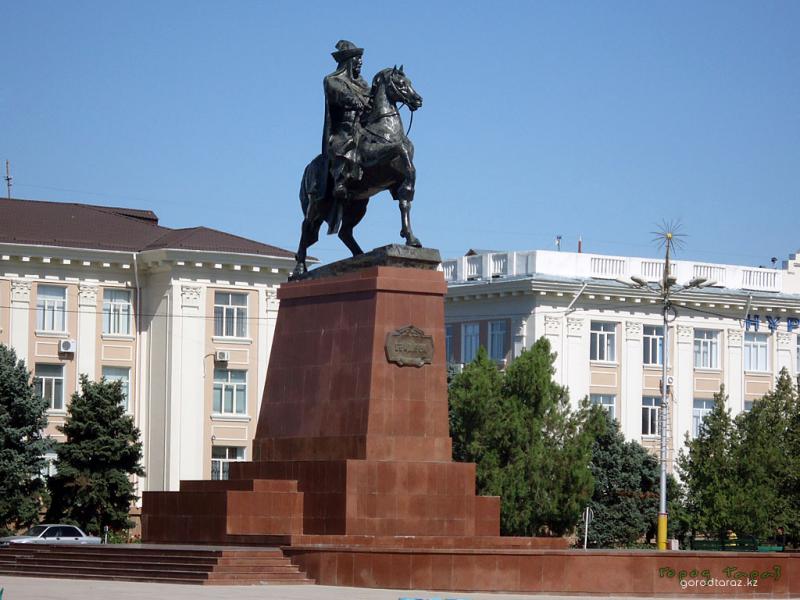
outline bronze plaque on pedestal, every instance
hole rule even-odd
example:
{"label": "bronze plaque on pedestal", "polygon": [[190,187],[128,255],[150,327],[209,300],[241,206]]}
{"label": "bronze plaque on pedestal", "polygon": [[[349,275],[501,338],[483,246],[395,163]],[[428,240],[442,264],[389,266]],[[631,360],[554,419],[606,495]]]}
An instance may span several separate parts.
{"label": "bronze plaque on pedestal", "polygon": [[427,335],[419,328],[410,325],[387,334],[385,348],[388,361],[403,366],[414,366],[419,367],[432,362],[434,349],[432,336]]}

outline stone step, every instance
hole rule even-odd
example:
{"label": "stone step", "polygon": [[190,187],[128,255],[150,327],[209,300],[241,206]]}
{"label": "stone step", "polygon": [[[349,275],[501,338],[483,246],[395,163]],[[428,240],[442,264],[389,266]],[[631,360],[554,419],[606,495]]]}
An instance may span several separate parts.
{"label": "stone step", "polygon": [[227,480],[181,480],[180,485],[180,491],[187,492],[244,491],[284,493],[298,493],[297,480],[261,479],[229,479]]}
{"label": "stone step", "polygon": [[181,558],[191,560],[211,560],[233,558],[262,559],[283,559],[284,555],[279,548],[236,550],[221,549],[207,550],[199,549],[195,550],[151,549],[123,549],[123,546],[109,545],[91,546],[23,545],[13,545],[0,549],[0,558],[7,555],[41,555],[70,557],[76,555],[102,557],[112,557],[116,560],[139,560],[157,557]]}
{"label": "stone step", "polygon": [[32,562],[39,564],[77,564],[89,562],[112,565],[117,564],[158,565],[171,566],[190,565],[207,567],[210,571],[214,566],[226,567],[233,566],[270,568],[283,566],[287,564],[287,559],[283,557],[268,556],[263,558],[249,557],[244,558],[228,557],[192,557],[165,555],[151,555],[144,557],[122,557],[97,554],[90,556],[80,556],[73,553],[33,553],[9,557],[0,556],[0,564],[10,564]]}
{"label": "stone step", "polygon": [[208,578],[209,581],[233,581],[243,579],[255,579],[265,581],[273,581],[277,579],[285,581],[296,581],[300,580],[304,581],[308,579],[305,574],[298,571],[294,573],[289,572],[285,573],[264,574],[254,573],[219,573],[215,572],[210,574]]}
{"label": "stone step", "polygon": [[181,548],[150,548],[138,550],[116,550],[109,546],[79,547],[32,546],[28,547],[9,547],[0,549],[0,574],[27,576],[191,583],[203,583],[235,585],[254,585],[268,583],[314,583],[282,554],[279,549],[269,548],[261,550],[219,549],[193,549],[189,552]]}
{"label": "stone step", "polygon": [[17,576],[22,577],[70,579],[90,579],[103,580],[126,581],[134,581],[160,583],[193,584],[206,584],[208,580],[199,578],[164,577],[125,575],[127,576],[111,576],[100,574],[94,574],[90,576],[77,576],[69,577],[62,573],[36,572],[29,572],[12,570],[0,568],[0,575]]}
{"label": "stone step", "polygon": [[170,573],[166,575],[155,573],[139,574],[134,572],[112,573],[100,571],[89,573],[73,573],[71,577],[62,572],[33,569],[10,569],[0,567],[0,575],[27,577],[68,578],[103,580],[154,582],[165,583],[220,585],[262,585],[266,584],[281,585],[293,585],[298,584],[313,585],[315,581],[306,577],[302,573],[292,574],[277,573],[266,576],[253,576],[253,574],[233,574],[227,577],[207,577],[196,574],[176,573]]}

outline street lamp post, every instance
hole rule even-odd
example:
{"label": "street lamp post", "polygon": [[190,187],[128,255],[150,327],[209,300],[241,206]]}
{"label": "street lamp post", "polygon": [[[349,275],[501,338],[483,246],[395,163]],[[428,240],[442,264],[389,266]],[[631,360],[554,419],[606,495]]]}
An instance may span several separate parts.
{"label": "street lamp post", "polygon": [[668,365],[669,361],[669,316],[671,312],[675,314],[670,298],[671,294],[693,288],[702,288],[711,286],[717,283],[700,277],[696,277],[684,285],[676,286],[677,280],[671,273],[670,254],[674,241],[672,232],[664,232],[663,237],[666,248],[665,262],[662,278],[657,288],[652,287],[647,281],[639,277],[631,276],[631,280],[636,287],[656,293],[660,296],[662,303],[663,329],[662,354],[661,406],[659,411],[660,457],[660,481],[659,510],[657,526],[657,550],[667,550],[668,515],[667,510],[667,465],[668,459],[667,426],[669,415]]}

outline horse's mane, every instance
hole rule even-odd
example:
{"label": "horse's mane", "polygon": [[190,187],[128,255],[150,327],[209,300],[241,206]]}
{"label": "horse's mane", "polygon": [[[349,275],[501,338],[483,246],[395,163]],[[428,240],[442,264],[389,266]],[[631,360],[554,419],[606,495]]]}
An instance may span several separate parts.
{"label": "horse's mane", "polygon": [[377,93],[378,87],[386,80],[390,77],[394,69],[390,67],[387,67],[377,72],[373,78],[373,80],[370,92],[370,98],[374,98]]}

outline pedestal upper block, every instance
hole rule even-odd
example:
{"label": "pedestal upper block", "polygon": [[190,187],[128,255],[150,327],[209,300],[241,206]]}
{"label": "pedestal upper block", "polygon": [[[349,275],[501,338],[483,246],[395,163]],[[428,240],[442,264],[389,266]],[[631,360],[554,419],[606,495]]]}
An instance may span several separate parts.
{"label": "pedestal upper block", "polygon": [[[254,460],[324,460],[347,459],[404,460],[451,460],[451,446],[448,429],[444,345],[444,317],[443,298],[447,287],[440,272],[394,267],[373,267],[332,278],[287,284],[278,290],[281,303],[254,446]],[[417,367],[388,363],[385,348],[388,334],[412,324],[434,339],[432,363]]]}

